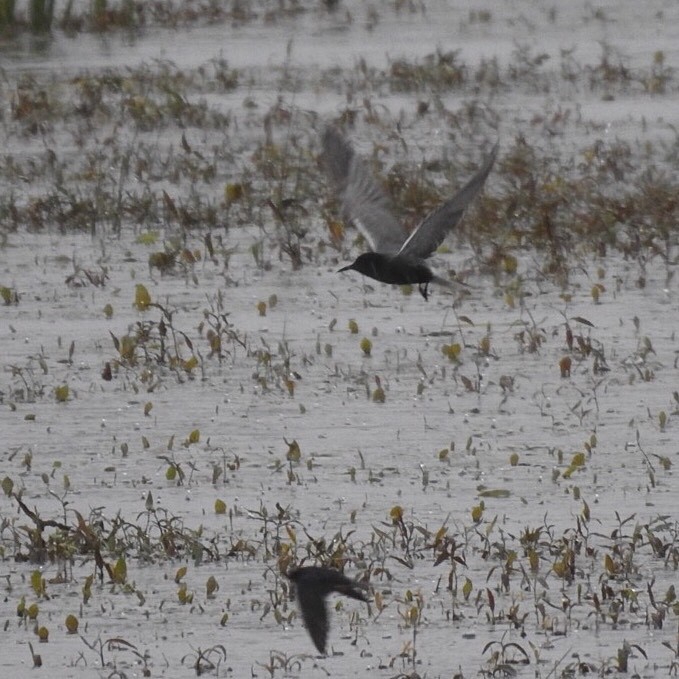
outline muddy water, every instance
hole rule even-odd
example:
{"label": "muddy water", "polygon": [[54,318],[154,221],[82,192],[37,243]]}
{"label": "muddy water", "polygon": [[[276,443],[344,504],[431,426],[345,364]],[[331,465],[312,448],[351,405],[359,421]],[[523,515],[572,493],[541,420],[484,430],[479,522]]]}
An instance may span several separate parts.
{"label": "muddy water", "polygon": [[[566,290],[539,275],[539,252],[517,252],[524,303],[507,298],[510,276],[482,272],[464,236],[451,239],[452,253],[435,255],[435,268],[471,269],[468,288],[455,297],[437,289],[430,300],[334,270],[359,249],[317,249],[319,239],[309,235],[313,260],[297,271],[278,252],[271,213],[262,209],[253,222],[217,232],[232,253],[227,264],[206,258],[201,229],[186,233],[185,247],[204,253],[200,261],[165,276],[148,267],[148,255],[178,234],[172,226],[150,225],[161,234],[153,247],[139,242],[139,225],[81,235],[51,227],[36,233],[8,232],[0,253],[0,283],[19,292],[19,303],[2,307],[2,442],[0,468],[32,511],[73,526],[78,514],[107,525],[119,514],[125,526],[106,560],[126,556],[127,586],[95,581],[88,604],[83,604],[83,583],[94,571],[92,556],[41,564],[14,560],[32,523],[14,499],[2,494],[2,671],[33,676],[30,642],[54,677],[139,675],[186,677],[202,649],[212,675],[235,676],[471,675],[507,664],[525,677],[618,667],[620,649],[629,643],[629,668],[644,676],[669,672],[677,622],[668,588],[677,581],[671,561],[653,549],[648,535],[677,542],[676,419],[677,291],[671,264],[575,254]],[[230,111],[239,128],[228,132],[240,153],[204,191],[218,193],[247,169],[263,131],[262,116],[280,96],[286,108],[335,115],[347,104],[342,81],[355,87],[358,60],[379,71],[397,56],[422,57],[436,49],[460,49],[463,61],[512,60],[518,42],[555,59],[540,87],[502,87],[490,99],[500,122],[460,130],[471,166],[483,156],[477,144],[522,134],[568,165],[594,140],[673,141],[677,91],[655,98],[633,90],[613,100],[564,83],[555,71],[560,50],[573,48],[581,63],[597,63],[602,41],[622,51],[629,68],[649,67],[659,49],[670,66],[677,62],[676,5],[657,1],[648,13],[632,2],[594,8],[579,2],[551,14],[533,2],[516,2],[491,10],[490,21],[473,21],[469,9],[442,3],[396,11],[389,5],[354,5],[266,22],[175,31],[153,30],[133,41],[59,38],[40,54],[4,47],[7,93],[22,74],[48,79],[166,59],[187,70],[222,56],[245,74],[235,92],[202,95],[215,110]],[[347,603],[333,613],[332,656],[318,660],[304,630],[291,602],[282,600],[275,551],[297,541],[301,559],[312,539],[329,541],[349,534],[350,571],[381,568],[371,581],[385,608]],[[110,382],[100,377],[105,364],[120,358],[112,341],[161,316],[158,309],[139,311],[132,305],[138,283],[173,314],[172,322],[200,352],[200,366],[189,371],[152,364],[151,382],[139,367],[121,367]],[[402,118],[414,163],[439,152],[443,119],[414,120],[417,96],[382,88],[367,93],[390,125]],[[179,535],[194,534],[212,553],[182,545],[175,556],[143,553],[136,530],[157,539],[156,521],[167,515]],[[212,358],[204,329],[205,311],[225,311],[238,340],[226,345],[224,359]],[[434,533],[445,525],[465,558],[435,565]],[[3,145],[19,158],[40,157],[42,140],[18,138],[6,121]],[[39,644],[31,622],[15,616],[21,598],[39,605],[38,624],[49,628],[49,643]],[[574,114],[553,139],[535,119],[537,111],[573,110]],[[542,529],[539,563],[531,569],[522,532]],[[72,138],[53,133],[47,142],[80,169]],[[568,352],[565,322],[602,357]],[[161,155],[179,144],[183,128],[152,135]],[[205,151],[219,133],[188,130],[189,143]],[[366,152],[380,130],[358,126],[355,144]],[[574,550],[573,580],[558,571],[562,550]],[[3,192],[41,192],[4,175]],[[30,576],[37,568],[47,581],[45,597],[31,589]],[[104,266],[108,277],[101,288],[81,274]],[[393,527],[393,507],[401,506],[409,538]],[[338,68],[337,86],[322,85],[321,72],[330,65]],[[250,246],[263,240],[267,266],[257,267]],[[70,612],[81,620],[78,634],[67,635],[63,619]],[[301,462],[286,462],[287,441],[300,444]],[[186,474],[182,483],[166,478],[169,460]],[[460,343],[460,362],[449,361],[442,348]],[[653,627],[650,616],[666,605],[665,626]],[[560,377],[559,360],[572,356],[571,377]],[[310,231],[325,229],[321,212],[311,212]],[[256,305],[274,295],[278,302],[261,317]],[[56,401],[54,388],[69,385],[67,402]],[[253,552],[226,555],[242,539]],[[176,200],[195,187],[180,183],[172,189]],[[184,359],[192,355],[182,334],[177,343]],[[295,87],[282,87],[284,70],[294,74]],[[208,597],[205,584],[212,575],[220,588]],[[359,346],[364,336],[373,342],[370,357]],[[214,513],[218,498],[227,504],[227,516]],[[371,399],[379,379],[385,403]],[[194,600],[178,598],[182,581]],[[292,113],[295,126],[314,117]],[[503,190],[490,176],[488,193]],[[585,464],[568,467],[580,451]],[[288,511],[279,527],[277,505]],[[214,467],[226,469],[214,484]],[[419,608],[416,626],[407,615]]]}

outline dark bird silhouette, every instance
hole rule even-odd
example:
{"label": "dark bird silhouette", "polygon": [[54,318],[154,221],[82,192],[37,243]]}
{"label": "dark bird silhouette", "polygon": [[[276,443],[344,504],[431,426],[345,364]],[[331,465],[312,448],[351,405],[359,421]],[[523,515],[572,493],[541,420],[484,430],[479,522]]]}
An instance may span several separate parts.
{"label": "dark bird silhouette", "polygon": [[373,176],[365,160],[356,155],[350,143],[334,128],[327,127],[322,138],[323,150],[321,160],[341,199],[341,209],[343,217],[354,224],[368,241],[372,252],[363,253],[350,265],[343,267],[338,272],[355,270],[378,281],[391,284],[417,284],[421,294],[427,301],[429,283],[435,283],[448,287],[454,287],[451,282],[434,274],[425,262],[440,245],[461,218],[466,208],[481,190],[493,166],[498,148],[497,143],[483,164],[467,183],[450,199],[434,210],[409,234],[403,225],[392,214],[388,198]]}
{"label": "dark bird silhouette", "polygon": [[308,632],[319,652],[324,655],[326,651],[326,643],[330,626],[326,604],[326,597],[333,592],[365,602],[369,601],[360,585],[336,570],[330,568],[314,566],[295,568],[286,575],[295,585],[297,601]]}

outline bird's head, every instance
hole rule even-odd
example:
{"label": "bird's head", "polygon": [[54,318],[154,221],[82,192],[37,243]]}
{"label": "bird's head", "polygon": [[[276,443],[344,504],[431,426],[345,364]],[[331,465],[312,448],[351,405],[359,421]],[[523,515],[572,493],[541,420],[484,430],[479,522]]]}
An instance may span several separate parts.
{"label": "bird's head", "polygon": [[370,276],[375,269],[376,259],[380,257],[378,253],[371,252],[360,254],[353,263],[338,270],[338,273],[353,270],[357,271],[362,274]]}
{"label": "bird's head", "polygon": [[337,271],[339,273],[351,270],[353,270],[357,267],[355,267],[356,262],[353,262],[352,264],[345,266],[341,268]]}

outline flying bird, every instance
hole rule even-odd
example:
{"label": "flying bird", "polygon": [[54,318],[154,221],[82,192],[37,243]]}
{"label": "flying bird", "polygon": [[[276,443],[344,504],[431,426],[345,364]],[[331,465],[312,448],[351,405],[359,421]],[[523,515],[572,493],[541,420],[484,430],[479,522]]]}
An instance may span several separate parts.
{"label": "flying bird", "polygon": [[429,283],[435,283],[448,287],[454,287],[451,282],[434,274],[425,261],[436,250],[462,217],[466,208],[481,190],[493,166],[499,148],[497,143],[482,166],[454,196],[427,215],[411,233],[392,215],[388,197],[373,176],[366,161],[355,153],[351,145],[339,131],[328,126],[323,133],[321,161],[341,200],[341,211],[344,218],[354,224],[365,237],[372,251],[362,254],[351,264],[340,269],[339,272],[354,270],[381,282],[392,284],[417,284],[421,294],[427,301]]}
{"label": "flying bird", "polygon": [[361,585],[345,576],[340,572],[331,568],[315,566],[298,567],[290,571],[287,576],[295,585],[297,600],[306,628],[320,654],[325,654],[328,634],[330,628],[326,601],[326,597],[333,592],[368,603],[368,599]]}

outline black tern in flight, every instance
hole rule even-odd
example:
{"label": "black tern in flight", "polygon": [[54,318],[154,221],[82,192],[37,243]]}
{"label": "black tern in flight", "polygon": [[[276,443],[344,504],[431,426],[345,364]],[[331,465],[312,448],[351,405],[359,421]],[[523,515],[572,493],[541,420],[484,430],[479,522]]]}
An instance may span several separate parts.
{"label": "black tern in flight", "polygon": [[295,585],[297,599],[305,625],[319,653],[326,654],[326,643],[330,626],[325,599],[330,593],[335,592],[367,603],[369,601],[361,585],[345,576],[338,571],[327,567],[307,566],[291,570],[287,576]]}
{"label": "black tern in flight", "polygon": [[435,283],[448,287],[454,287],[451,282],[434,274],[425,262],[439,246],[461,218],[466,208],[481,190],[494,164],[498,148],[497,143],[483,164],[467,183],[450,199],[434,210],[409,234],[405,228],[392,214],[388,198],[372,174],[365,160],[356,155],[350,143],[334,127],[326,127],[322,140],[322,162],[341,199],[341,209],[343,217],[354,224],[366,238],[372,251],[361,255],[350,265],[343,267],[339,271],[355,270],[378,281],[391,284],[417,284],[421,294],[427,301],[429,283]]}

